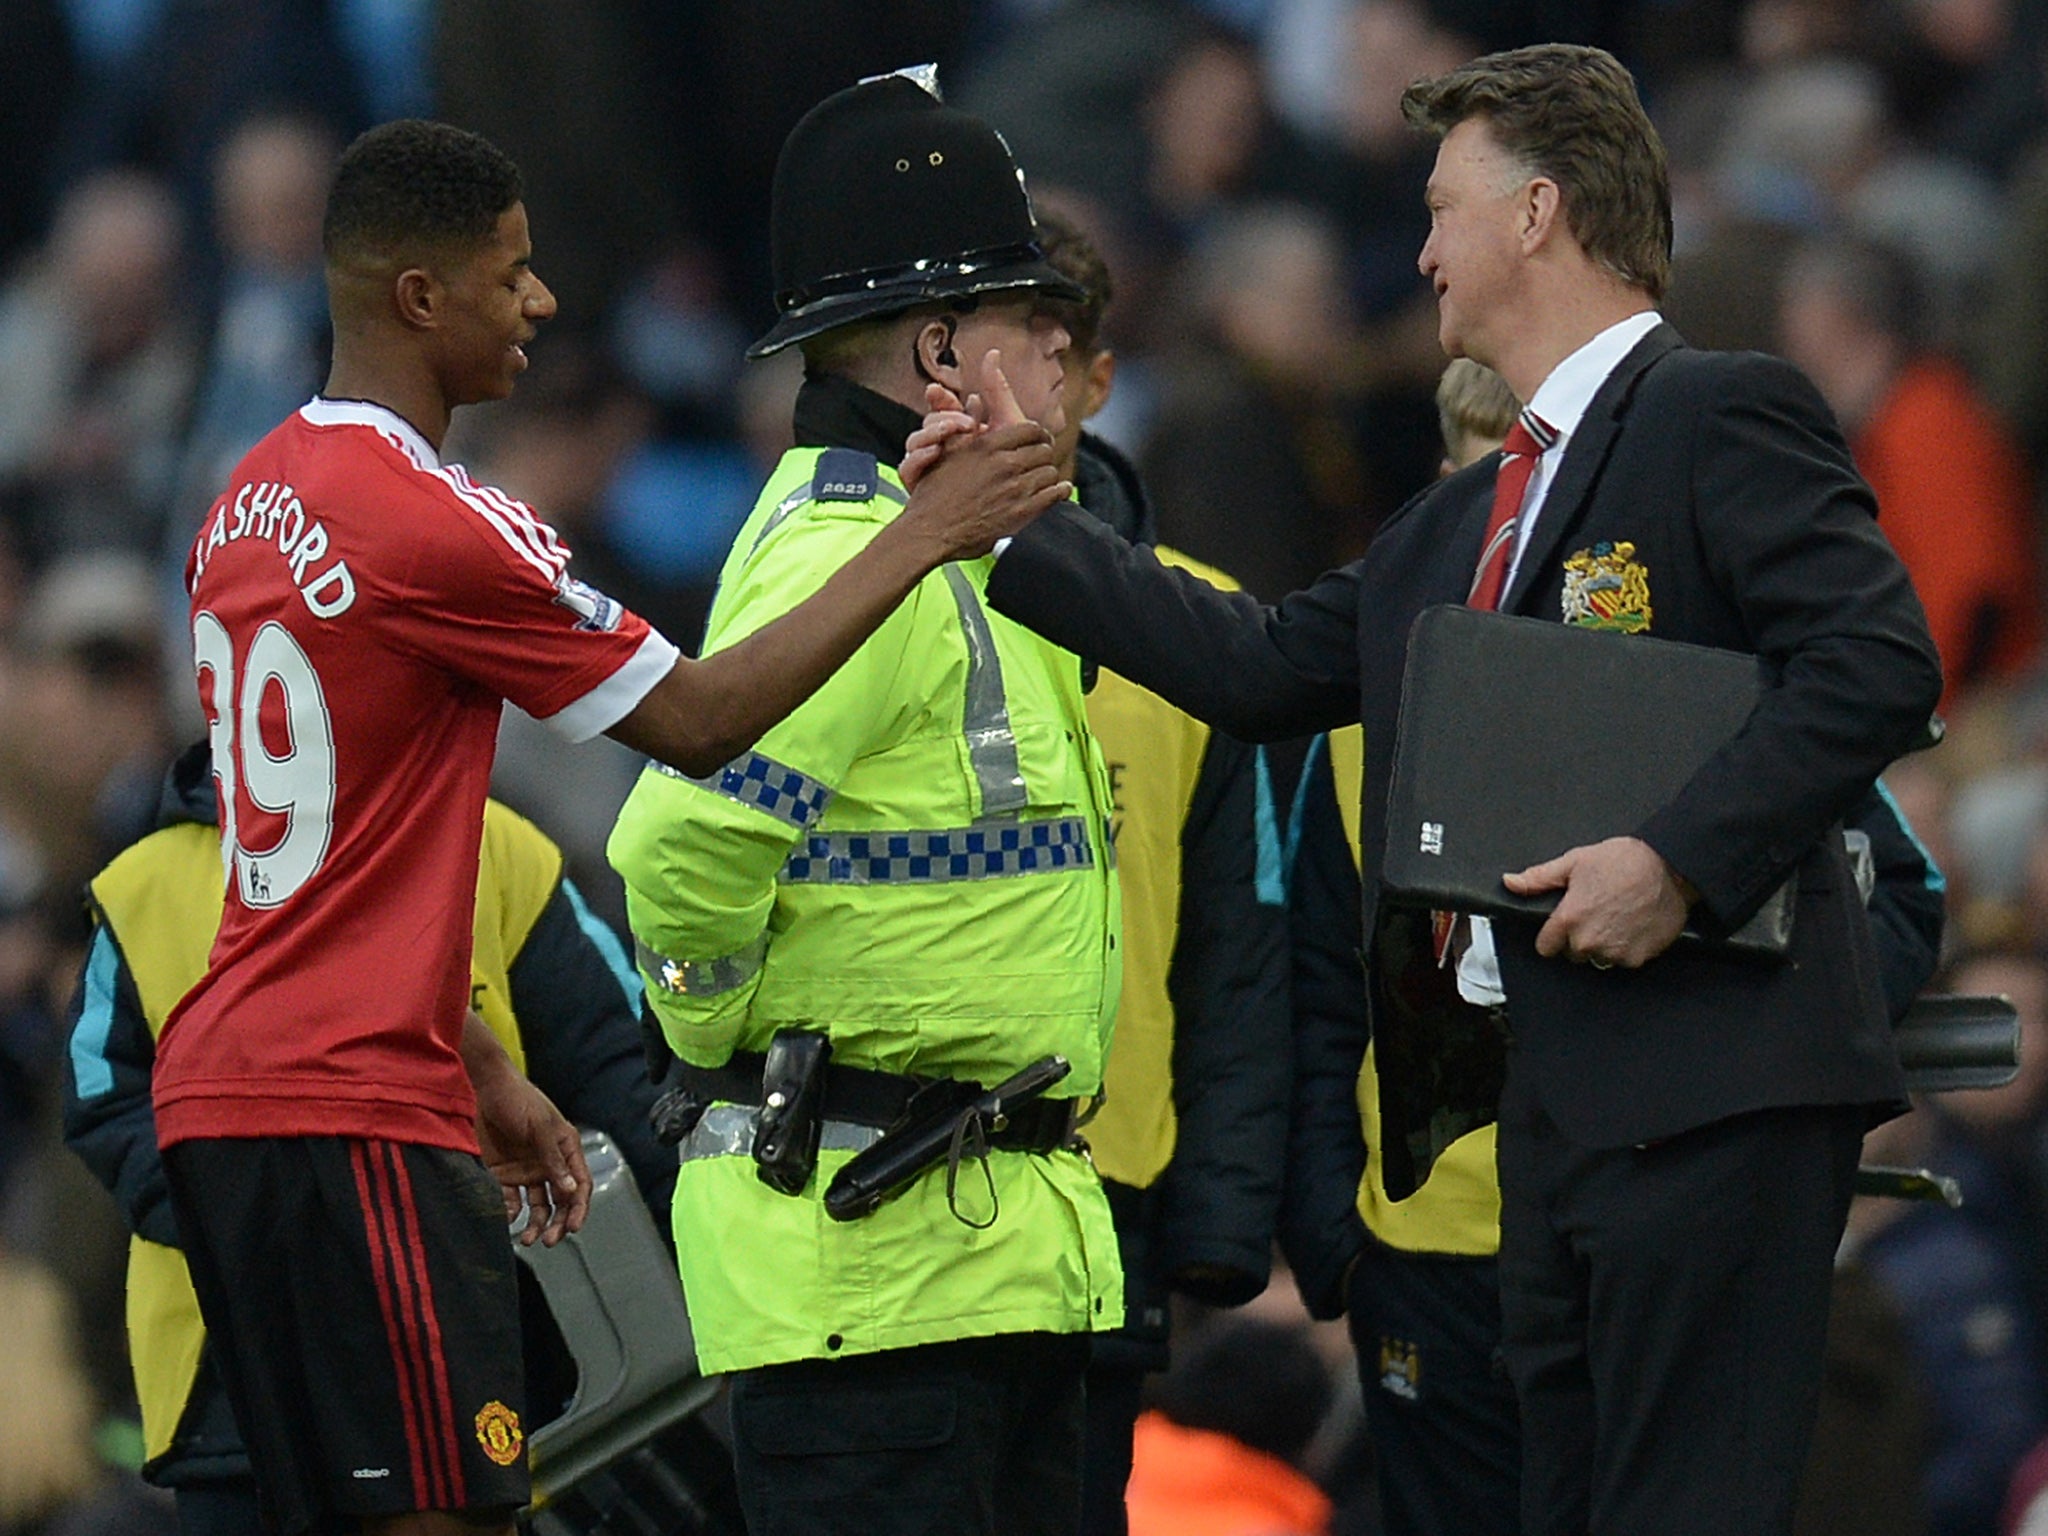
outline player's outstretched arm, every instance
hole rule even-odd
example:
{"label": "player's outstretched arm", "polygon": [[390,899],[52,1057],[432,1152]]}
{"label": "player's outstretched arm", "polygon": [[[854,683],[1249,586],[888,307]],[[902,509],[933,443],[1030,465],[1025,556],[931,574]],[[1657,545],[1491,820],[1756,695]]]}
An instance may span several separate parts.
{"label": "player's outstretched arm", "polygon": [[700,662],[685,659],[607,734],[692,776],[708,775],[740,754],[821,686],[928,572],[945,563],[986,554],[998,539],[1015,532],[1072,491],[1055,466],[1050,436],[1034,422],[1002,424],[954,445],[921,476],[906,508],[812,597],[745,640]]}

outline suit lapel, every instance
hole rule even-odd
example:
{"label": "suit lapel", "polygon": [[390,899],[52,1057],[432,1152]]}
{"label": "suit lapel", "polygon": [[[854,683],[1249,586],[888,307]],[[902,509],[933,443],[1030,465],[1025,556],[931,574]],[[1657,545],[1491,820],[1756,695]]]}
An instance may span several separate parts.
{"label": "suit lapel", "polygon": [[1491,456],[1492,473],[1476,483],[1455,519],[1455,534],[1445,550],[1444,591],[1439,601],[1463,603],[1475,581],[1477,568],[1491,514],[1493,487],[1502,456],[1497,452]]}
{"label": "suit lapel", "polygon": [[1565,447],[1562,463],[1546,494],[1534,528],[1515,573],[1514,583],[1499,605],[1502,611],[1518,613],[1568,535],[1583,518],[1591,491],[1618,432],[1636,381],[1656,360],[1683,343],[1676,329],[1662,322],[1637,343],[1602,383]]}

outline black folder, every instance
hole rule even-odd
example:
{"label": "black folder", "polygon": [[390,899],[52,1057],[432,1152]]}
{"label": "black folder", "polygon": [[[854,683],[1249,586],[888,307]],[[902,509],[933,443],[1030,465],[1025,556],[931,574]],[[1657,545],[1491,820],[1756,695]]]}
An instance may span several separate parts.
{"label": "black folder", "polygon": [[[1389,795],[1382,899],[1477,915],[1544,915],[1556,905],[1557,894],[1522,898],[1506,890],[1500,877],[1579,846],[1630,833],[1677,792],[1708,757],[1743,728],[1760,694],[1759,663],[1751,655],[1456,606],[1425,609],[1411,631]],[[1781,957],[1790,946],[1793,884],[1789,881],[1735,934],[1704,936],[1742,952]]]}

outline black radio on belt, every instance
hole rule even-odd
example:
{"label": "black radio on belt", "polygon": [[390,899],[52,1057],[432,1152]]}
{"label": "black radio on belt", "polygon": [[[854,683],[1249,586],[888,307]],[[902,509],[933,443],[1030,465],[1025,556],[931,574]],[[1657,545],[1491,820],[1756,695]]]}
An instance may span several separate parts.
{"label": "black radio on belt", "polygon": [[762,1076],[761,1099],[753,1153],[759,1179],[786,1195],[799,1195],[809,1181],[816,1164],[823,1124],[822,1103],[831,1045],[823,1033],[790,1028],[777,1031],[768,1048]]}

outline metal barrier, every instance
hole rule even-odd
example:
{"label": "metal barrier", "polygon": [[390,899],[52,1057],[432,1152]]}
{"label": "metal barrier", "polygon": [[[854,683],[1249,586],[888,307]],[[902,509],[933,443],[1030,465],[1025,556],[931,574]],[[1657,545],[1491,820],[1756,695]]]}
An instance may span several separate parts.
{"label": "metal barrier", "polygon": [[630,1171],[609,1136],[586,1129],[582,1144],[595,1184],[584,1228],[553,1246],[518,1247],[574,1366],[575,1385],[562,1412],[535,1428],[528,1445],[535,1497],[521,1524],[536,1536],[737,1536],[742,1530],[727,1450],[707,1410],[721,1395],[721,1382],[698,1372],[689,1320],[672,1255],[657,1233]]}

